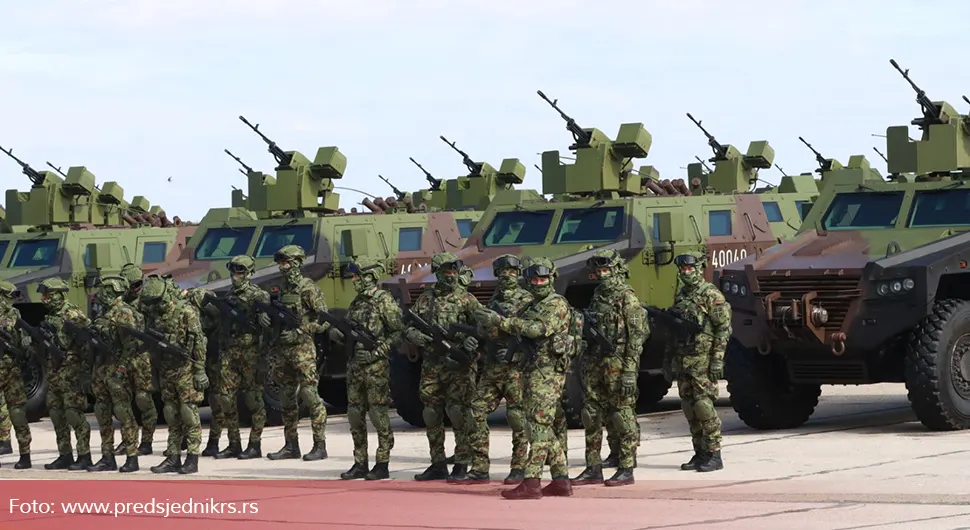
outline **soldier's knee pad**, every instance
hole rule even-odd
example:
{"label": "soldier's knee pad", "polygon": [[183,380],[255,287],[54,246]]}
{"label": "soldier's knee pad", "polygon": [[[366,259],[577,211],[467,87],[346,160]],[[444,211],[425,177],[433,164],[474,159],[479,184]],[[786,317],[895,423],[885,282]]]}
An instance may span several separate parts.
{"label": "soldier's knee pad", "polygon": [[230,396],[225,394],[219,393],[212,396],[217,403],[221,411],[225,412],[231,409],[231,401]]}
{"label": "soldier's knee pad", "polygon": [[588,406],[584,406],[581,412],[581,419],[585,427],[586,426],[594,426],[596,422],[599,418],[599,412]]}
{"label": "soldier's knee pad", "polygon": [[191,428],[196,427],[201,425],[197,405],[186,403],[179,404],[179,410],[181,417],[182,424],[187,427]]}
{"label": "soldier's knee pad", "polygon": [[365,420],[363,411],[359,407],[353,406],[349,406],[347,410],[347,414],[348,422],[352,428],[366,428]]}
{"label": "soldier's knee pad", "polygon": [[143,412],[155,409],[155,405],[154,401],[149,393],[142,391],[136,393],[135,398],[135,403],[139,410]]}
{"label": "soldier's knee pad", "polygon": [[511,409],[507,409],[507,421],[510,427],[514,431],[523,431],[527,428],[524,412],[516,407]]}
{"label": "soldier's knee pad", "polygon": [[453,430],[459,430],[463,427],[464,423],[464,412],[460,406],[454,405],[448,405],[446,409],[447,414],[452,423]]}
{"label": "soldier's knee pad", "polygon": [[425,406],[422,412],[422,416],[427,427],[437,427],[442,425],[443,421],[443,415],[440,407],[434,406]]}
{"label": "soldier's knee pad", "polygon": [[322,401],[318,393],[316,388],[312,388],[307,386],[301,386],[299,392],[299,396],[302,401],[307,404],[308,407],[312,409],[318,406],[322,406]]}
{"label": "soldier's knee pad", "polygon": [[179,421],[178,414],[178,406],[173,403],[165,403],[163,407],[163,416],[169,426],[175,426]]}
{"label": "soldier's knee pad", "polygon": [[112,409],[108,404],[103,401],[99,400],[94,404],[94,410],[95,416],[99,423],[105,419],[105,416],[108,416],[106,421],[111,421],[111,417]]}
{"label": "soldier's knee pad", "polygon": [[693,408],[694,415],[696,419],[702,422],[712,420],[717,417],[717,413],[711,401],[704,399],[700,399],[695,402]]}
{"label": "soldier's knee pad", "polygon": [[255,412],[261,409],[264,405],[262,397],[262,393],[257,391],[246,391],[244,394],[244,401],[247,408],[251,412]]}
{"label": "soldier's knee pad", "polygon": [[113,412],[120,422],[124,423],[135,420],[131,415],[130,406],[123,403],[115,403],[113,407]]}
{"label": "soldier's knee pad", "polygon": [[70,408],[65,411],[65,418],[68,424],[72,427],[77,427],[86,421],[83,414],[78,411],[78,409]]}
{"label": "soldier's knee pad", "polygon": [[27,426],[28,422],[26,414],[25,407],[21,405],[14,406],[9,406],[8,411],[11,422],[14,426]]}
{"label": "soldier's knee pad", "polygon": [[626,432],[626,419],[621,411],[614,411],[610,413],[609,419],[612,425],[618,435]]}
{"label": "soldier's knee pad", "polygon": [[368,414],[372,425],[380,432],[382,429],[390,431],[389,414],[389,407],[382,405],[377,406],[373,406],[369,409]]}

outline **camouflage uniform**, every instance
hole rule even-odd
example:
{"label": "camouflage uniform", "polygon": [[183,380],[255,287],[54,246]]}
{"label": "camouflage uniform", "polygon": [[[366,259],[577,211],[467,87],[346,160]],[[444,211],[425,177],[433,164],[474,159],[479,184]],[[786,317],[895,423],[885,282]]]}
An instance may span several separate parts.
{"label": "camouflage uniform", "polygon": [[223,413],[220,400],[217,396],[221,380],[220,367],[220,321],[221,315],[215,307],[206,305],[204,301],[207,295],[214,296],[212,292],[202,288],[193,288],[184,291],[184,297],[199,313],[202,330],[206,337],[206,356],[205,371],[210,383],[206,392],[207,401],[209,405],[211,414],[207,443],[200,456],[215,456],[220,452],[218,447],[222,432],[222,421]]}
{"label": "camouflage uniform", "polygon": [[[466,475],[471,456],[468,444],[470,426],[467,420],[474,391],[477,368],[476,362],[463,363],[449,357],[441,348],[433,346],[434,339],[412,324],[405,333],[407,340],[422,349],[422,361],[419,388],[419,394],[424,407],[422,415],[425,422],[432,464],[423,472],[415,476],[415,480],[459,480]],[[465,266],[452,252],[433,255],[431,267],[437,278],[436,284],[422,293],[414,303],[412,311],[429,324],[442,326],[446,330],[451,323],[474,324],[476,310],[482,307],[475,297],[466,290],[467,284],[460,277]],[[445,438],[444,417],[446,412],[451,421],[455,439],[455,464],[449,478],[444,447]],[[478,342],[475,337],[459,333],[453,342],[457,349],[474,358],[477,354]]]}
{"label": "camouflage uniform", "polygon": [[6,401],[3,397],[2,392],[0,392],[0,455],[12,454],[11,433],[12,425]]}
{"label": "camouflage uniform", "polygon": [[699,323],[703,330],[701,334],[687,338],[665,352],[663,367],[665,375],[670,381],[676,378],[683,411],[689,423],[694,451],[694,456],[680,467],[684,470],[713,471],[723,468],[720,451],[721,445],[721,422],[715,407],[718,391],[718,381],[723,375],[725,349],[731,333],[731,310],[723,295],[717,287],[703,279],[703,257],[686,253],[674,259],[680,270],[677,278],[683,287],[676,294],[672,310],[687,320]]}
{"label": "camouflage uniform", "polygon": [[[161,334],[165,342],[182,350],[190,359],[174,353],[167,352],[157,356],[163,411],[169,431],[165,461],[151,468],[152,473],[177,472],[181,474],[197,473],[198,469],[198,458],[201,451],[201,425],[198,408],[209,382],[205,372],[205,362],[207,339],[202,329],[199,315],[192,305],[181,299],[177,291],[165,279],[153,276],[147,278],[140,294],[140,301],[145,310],[146,331],[153,330]],[[184,437],[187,441],[187,453],[184,465],[181,460],[181,443]]]}
{"label": "camouflage uniform", "polygon": [[[470,439],[473,456],[472,467],[466,482],[473,483],[487,483],[489,479],[489,429],[486,417],[496,410],[501,400],[505,399],[507,421],[512,430],[512,447],[511,470],[504,483],[514,485],[520,483],[525,477],[524,472],[529,449],[529,442],[526,430],[526,416],[523,406],[523,385],[520,366],[521,352],[513,358],[508,358],[509,337],[494,328],[490,330],[480,329],[479,336],[488,338],[485,347],[484,368],[477,385],[475,397],[472,404],[470,424],[474,430]],[[505,254],[492,262],[493,272],[498,281],[498,285],[487,307],[501,315],[508,316],[516,315],[519,311],[533,300],[533,296],[519,285],[522,265],[518,257]]]}
{"label": "camouflage uniform", "polygon": [[[26,414],[26,393],[21,368],[22,362],[13,351],[0,351],[0,391],[3,395],[4,403],[17,438],[20,460],[14,465],[15,469],[28,469],[32,467],[30,454],[31,434]],[[13,302],[20,298],[20,293],[13,284],[0,280],[0,331],[9,336],[12,348],[20,348],[22,354],[29,355],[30,337],[15,326],[20,316],[19,311],[13,307]]]}
{"label": "camouflage uniform", "polygon": [[601,483],[603,479],[601,454],[603,423],[610,425],[617,435],[619,448],[619,463],[617,471],[605,484],[609,487],[634,483],[633,471],[638,435],[635,407],[640,356],[645,338],[649,332],[645,310],[632,288],[626,282],[629,274],[624,260],[616,251],[603,249],[596,252],[587,262],[587,267],[600,281],[594,292],[587,312],[594,322],[588,322],[610,346],[585,342],[586,351],[583,361],[584,406],[582,416],[585,429],[586,469],[571,482],[575,485]]}
{"label": "camouflage uniform", "polygon": [[[389,409],[391,401],[389,375],[389,354],[394,344],[399,342],[404,328],[401,309],[389,292],[378,288],[379,279],[386,271],[382,264],[369,258],[359,258],[348,269],[354,276],[355,288],[358,294],[349,307],[347,315],[349,320],[377,342],[377,347],[370,352],[357,342],[347,360],[347,391],[348,405],[347,414],[354,445],[354,465],[340,477],[345,480],[363,478],[370,480],[389,478],[388,463],[394,440],[389,418]],[[373,469],[368,472],[367,429],[365,416],[369,416],[377,434],[378,442]],[[330,332],[335,341],[345,341],[349,340],[336,328]]]}
{"label": "camouflage uniform", "polygon": [[[231,273],[232,288],[227,296],[226,304],[238,313],[238,319],[222,319],[221,326],[225,331],[219,335],[225,339],[224,345],[220,345],[220,364],[218,372],[218,413],[215,423],[228,430],[229,447],[215,455],[216,459],[234,458],[249,459],[261,457],[261,437],[267,418],[263,396],[263,374],[259,373],[261,327],[255,325],[253,302],[269,303],[270,295],[251,282],[250,277],[255,271],[255,261],[249,256],[241,255],[233,258],[227,265]],[[251,414],[250,434],[246,451],[242,451],[237,400],[237,395],[241,390],[245,405]],[[219,312],[210,302],[205,310]]]}
{"label": "camouflage uniform", "polygon": [[[158,420],[158,412],[153,395],[155,391],[152,380],[151,354],[142,348],[128,356],[128,364],[126,372],[129,379],[128,384],[134,397],[135,404],[141,416],[141,441],[137,451],[139,455],[150,455],[153,451],[153,441],[154,433]],[[143,273],[137,265],[129,263],[121,268],[120,276],[126,279],[129,283],[130,287],[123,299],[130,307],[140,314],[144,312],[139,299],[139,295],[143,282]],[[115,450],[116,455],[126,454],[125,445],[123,441]]]}
{"label": "camouflage uniform", "polygon": [[[327,458],[325,431],[327,416],[326,409],[318,391],[319,376],[316,359],[315,335],[329,331],[329,324],[317,322],[319,313],[328,311],[324,295],[312,279],[303,276],[300,267],[306,258],[305,251],[297,245],[288,245],[278,250],[274,257],[284,278],[284,283],[279,302],[287,311],[301,323],[297,329],[281,331],[277,340],[279,361],[274,375],[279,385],[280,399],[284,424],[284,447],[266,456],[272,460],[299,458],[301,453],[298,439],[299,407],[298,398],[308,405],[314,444],[310,452],[302,456],[305,461],[323,460]],[[272,319],[264,312],[259,313],[259,323],[268,329],[272,324]]]}
{"label": "camouflage uniform", "polygon": [[[516,488],[502,492],[503,497],[511,499],[539,498],[544,495],[571,496],[572,491],[568,476],[568,467],[563,449],[553,427],[557,415],[561,414],[561,400],[565,384],[565,374],[571,358],[579,348],[577,337],[570,332],[573,315],[571,307],[565,298],[554,291],[554,280],[557,274],[552,262],[545,258],[533,258],[524,273],[528,289],[535,299],[514,317],[503,317],[490,310],[481,310],[477,318],[482,325],[489,328],[496,327],[501,331],[518,337],[527,356],[523,364],[526,408],[529,412],[528,429],[530,436],[530,449],[525,471],[525,478]],[[539,488],[542,469],[548,460],[551,469],[552,483],[544,488]]]}
{"label": "camouflage uniform", "polygon": [[[81,377],[91,373],[90,359],[87,353],[88,345],[79,343],[63,329],[63,321],[69,320],[80,327],[87,327],[91,322],[81,309],[66,300],[68,286],[62,279],[52,278],[44,281],[38,287],[46,313],[42,326],[52,339],[52,344],[58,347],[64,355],[63,359],[53,359],[53,354],[46,359],[48,386],[47,402],[57,441],[59,456],[52,462],[45,465],[45,469],[83,470],[92,465],[89,445],[91,430],[85,415],[87,400]],[[72,428],[76,437],[78,458],[74,462],[70,436]]]}
{"label": "camouflage uniform", "polygon": [[[88,467],[88,471],[110,471],[131,472],[138,471],[138,426],[132,410],[132,395],[129,373],[130,357],[139,353],[140,343],[121,331],[120,326],[129,326],[142,331],[145,318],[121,298],[130,288],[128,281],[120,277],[107,277],[100,280],[100,291],[97,298],[99,310],[91,329],[113,352],[109,358],[97,359],[92,380],[93,393],[96,399],[95,414],[99,425],[102,457],[96,465]],[[122,442],[127,459],[124,465],[118,470],[113,447],[114,429],[112,413],[120,420]]]}

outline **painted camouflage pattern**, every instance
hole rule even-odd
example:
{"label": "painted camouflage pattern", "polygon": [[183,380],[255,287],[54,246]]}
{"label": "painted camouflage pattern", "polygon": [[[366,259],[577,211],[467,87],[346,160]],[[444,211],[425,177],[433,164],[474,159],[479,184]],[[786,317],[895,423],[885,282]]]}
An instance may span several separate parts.
{"label": "painted camouflage pattern", "polygon": [[[20,454],[29,454],[32,439],[25,408],[26,402],[26,395],[23,376],[21,370],[21,361],[15,358],[13,354],[8,352],[0,352],[0,394],[3,400],[3,411],[6,437],[1,439],[9,440],[11,424],[16,435]],[[0,328],[11,334],[16,341],[22,341],[22,333],[15,325],[20,315],[19,311],[13,307],[5,307],[0,306]],[[23,419],[15,421],[16,417]]]}
{"label": "painted camouflage pattern", "polygon": [[95,398],[95,413],[99,426],[102,455],[113,453],[114,429],[113,415],[121,424],[121,436],[126,456],[137,456],[138,434],[138,426],[132,408],[134,393],[131,382],[130,369],[130,359],[140,353],[140,344],[129,336],[122,334],[118,326],[128,326],[138,329],[143,329],[144,317],[119,297],[102,314],[94,318],[93,325],[102,335],[109,338],[115,354],[111,359],[101,359],[100,363],[95,365],[92,380],[92,387]]}

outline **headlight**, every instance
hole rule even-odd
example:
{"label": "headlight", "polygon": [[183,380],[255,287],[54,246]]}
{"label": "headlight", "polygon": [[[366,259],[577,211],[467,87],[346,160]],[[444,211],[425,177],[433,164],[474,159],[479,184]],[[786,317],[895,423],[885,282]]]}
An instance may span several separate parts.
{"label": "headlight", "polygon": [[721,282],[721,289],[724,294],[728,294],[738,296],[744,296],[748,293],[748,289],[741,283],[735,280],[725,280]]}
{"label": "headlight", "polygon": [[885,295],[889,293],[890,289],[889,290],[889,285],[885,283],[883,283],[878,286],[877,290],[878,294],[883,295]]}
{"label": "headlight", "polygon": [[722,291],[726,293],[730,291],[732,283],[728,281],[723,281],[722,284]]}
{"label": "headlight", "polygon": [[747,293],[747,289],[745,286],[741,286],[740,288],[740,292],[741,296],[745,296]]}
{"label": "headlight", "polygon": [[879,283],[876,288],[878,295],[883,296],[899,294],[905,293],[915,288],[915,281],[911,278],[904,278],[900,279],[889,280]]}
{"label": "headlight", "polygon": [[913,279],[907,278],[903,280],[902,285],[903,289],[908,290],[906,291],[913,289],[915,286],[915,282]]}
{"label": "headlight", "polygon": [[731,286],[731,290],[732,294],[738,294],[739,290],[739,286],[736,284],[732,284]]}

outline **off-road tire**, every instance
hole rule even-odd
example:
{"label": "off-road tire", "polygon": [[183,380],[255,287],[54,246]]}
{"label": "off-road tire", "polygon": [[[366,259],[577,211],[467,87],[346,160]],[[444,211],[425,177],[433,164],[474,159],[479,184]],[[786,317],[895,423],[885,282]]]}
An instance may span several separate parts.
{"label": "off-road tire", "polygon": [[565,384],[562,399],[562,404],[566,418],[568,429],[579,429],[584,428],[582,420],[582,412],[584,404],[585,394],[585,390],[582,381],[582,362],[585,357],[581,356],[572,360],[566,374]]}
{"label": "off-road tire", "polygon": [[393,351],[390,357],[390,382],[392,402],[398,415],[413,427],[426,427],[422,414],[424,406],[419,397],[419,386],[421,366],[420,362],[412,362],[404,355]]}
{"label": "off-road tire", "polygon": [[920,422],[931,430],[940,431],[960,430],[970,428],[970,400],[960,396],[954,387],[954,375],[962,381],[962,376],[953,373],[952,355],[959,339],[970,332],[970,302],[956,299],[945,299],[936,302],[928,316],[908,334],[904,364],[905,383],[912,408]]}
{"label": "off-road tire", "polygon": [[821,389],[820,385],[806,384],[790,384],[783,358],[774,354],[762,355],[755,349],[747,348],[733,338],[728,343],[725,356],[725,377],[732,406],[742,421],[751,428],[762,430],[789,429],[799,427],[810,418],[818,404]]}
{"label": "off-road tire", "polygon": [[669,393],[672,386],[672,382],[668,381],[662,376],[657,376],[646,373],[640,373],[638,379],[638,389],[639,393],[636,405],[636,410],[638,414],[648,412]]}
{"label": "off-road tire", "polygon": [[48,415],[47,399],[48,389],[48,380],[46,376],[46,372],[36,355],[31,355],[29,361],[21,364],[21,370],[25,385],[26,397],[25,411],[27,416],[28,422],[38,422]]}

